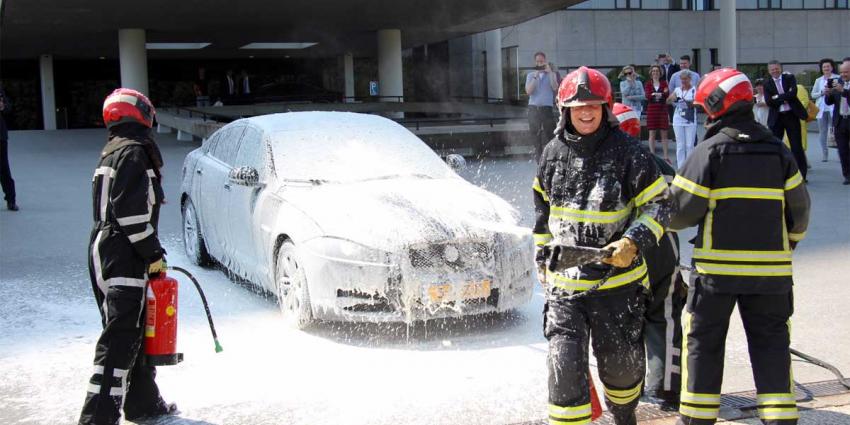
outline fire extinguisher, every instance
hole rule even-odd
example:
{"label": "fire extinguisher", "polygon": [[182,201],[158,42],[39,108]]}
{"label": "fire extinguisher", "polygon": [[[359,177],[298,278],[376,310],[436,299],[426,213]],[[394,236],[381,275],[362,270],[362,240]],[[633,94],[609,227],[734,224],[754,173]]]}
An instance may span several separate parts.
{"label": "fire extinguisher", "polygon": [[[146,303],[146,316],[144,338],[145,359],[147,364],[152,366],[175,365],[183,360],[183,354],[176,351],[178,304],[178,281],[162,272],[148,280]],[[187,270],[175,266],[168,269],[181,272],[191,279],[198,291],[205,310],[215,344],[215,351],[220,353],[223,349],[218,340],[207,301],[198,281]]]}

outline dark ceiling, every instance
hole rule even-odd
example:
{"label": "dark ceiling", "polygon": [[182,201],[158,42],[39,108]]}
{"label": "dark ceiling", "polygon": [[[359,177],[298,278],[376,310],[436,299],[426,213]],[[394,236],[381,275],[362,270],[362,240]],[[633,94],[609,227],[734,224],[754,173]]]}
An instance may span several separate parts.
{"label": "dark ceiling", "polygon": [[[376,31],[380,29],[401,29],[403,47],[412,47],[515,24],[581,2],[576,0],[312,0],[158,0],[136,1],[96,0],[2,0],[1,56],[5,59],[31,58],[48,53],[61,58],[118,57],[117,30],[121,28],[146,28],[148,42],[211,42],[211,46],[195,51],[149,51],[149,57],[214,58],[296,56],[329,57],[350,51],[358,55],[372,55],[376,50]],[[246,50],[237,48],[251,42],[319,42],[316,46],[302,50]]]}

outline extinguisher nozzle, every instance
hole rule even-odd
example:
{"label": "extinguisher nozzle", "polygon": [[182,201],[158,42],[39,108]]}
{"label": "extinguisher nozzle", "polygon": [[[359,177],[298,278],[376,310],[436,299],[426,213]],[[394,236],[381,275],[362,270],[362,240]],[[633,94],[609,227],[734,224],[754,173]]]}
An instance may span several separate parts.
{"label": "extinguisher nozzle", "polygon": [[217,339],[215,341],[215,352],[218,353],[222,352],[223,350],[223,348]]}

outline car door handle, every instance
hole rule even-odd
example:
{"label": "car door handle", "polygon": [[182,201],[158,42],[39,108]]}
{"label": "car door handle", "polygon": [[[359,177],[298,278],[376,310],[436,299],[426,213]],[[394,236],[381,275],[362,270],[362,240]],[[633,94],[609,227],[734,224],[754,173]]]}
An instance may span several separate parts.
{"label": "car door handle", "polygon": [[231,188],[230,184],[224,184],[224,189],[227,190],[231,190]]}
{"label": "car door handle", "polygon": [[202,169],[196,169],[196,174],[200,175],[204,174],[203,173]]}

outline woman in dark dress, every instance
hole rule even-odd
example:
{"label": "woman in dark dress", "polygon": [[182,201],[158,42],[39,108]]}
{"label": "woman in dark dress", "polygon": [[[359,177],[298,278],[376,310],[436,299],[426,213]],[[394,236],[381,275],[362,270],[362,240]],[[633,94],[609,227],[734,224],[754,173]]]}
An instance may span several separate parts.
{"label": "woman in dark dress", "polygon": [[661,70],[659,66],[653,65],[650,69],[650,77],[646,83],[645,88],[646,98],[648,99],[647,114],[647,121],[649,148],[652,153],[655,153],[655,142],[656,134],[660,132],[660,138],[664,160],[671,163],[668,153],[668,138],[669,120],[666,103],[669,93],[667,82],[661,79]]}

